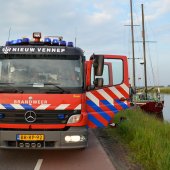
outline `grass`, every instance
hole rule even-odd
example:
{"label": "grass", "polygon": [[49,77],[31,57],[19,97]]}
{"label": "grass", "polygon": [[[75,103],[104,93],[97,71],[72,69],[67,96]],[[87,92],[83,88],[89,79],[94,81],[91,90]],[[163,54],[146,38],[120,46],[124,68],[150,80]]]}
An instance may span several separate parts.
{"label": "grass", "polygon": [[144,169],[149,170],[169,170],[170,168],[170,124],[168,123],[164,123],[154,117],[144,113],[142,111],[138,110],[128,110],[116,115],[115,118],[118,121],[121,116],[126,116],[127,119],[123,121],[122,122],[117,128],[108,128],[106,129],[107,133],[113,137],[117,138],[123,142],[129,149],[131,154],[130,154],[134,161],[141,164],[142,165]]}
{"label": "grass", "polygon": [[161,89],[160,87],[160,92],[166,94],[170,94],[170,87],[162,87]]}

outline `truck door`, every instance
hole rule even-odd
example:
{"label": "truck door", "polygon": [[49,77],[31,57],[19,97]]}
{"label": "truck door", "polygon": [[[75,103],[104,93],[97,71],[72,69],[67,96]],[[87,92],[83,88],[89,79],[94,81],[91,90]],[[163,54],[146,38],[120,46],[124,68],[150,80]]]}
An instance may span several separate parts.
{"label": "truck door", "polygon": [[86,84],[87,88],[86,97],[86,110],[88,114],[88,127],[94,128],[99,127],[104,127],[111,123],[115,114],[116,114],[121,110],[129,108],[130,105],[129,100],[129,89],[128,70],[127,59],[125,56],[109,55],[93,55],[87,63],[86,66],[87,66],[86,71],[87,69],[86,76]]}

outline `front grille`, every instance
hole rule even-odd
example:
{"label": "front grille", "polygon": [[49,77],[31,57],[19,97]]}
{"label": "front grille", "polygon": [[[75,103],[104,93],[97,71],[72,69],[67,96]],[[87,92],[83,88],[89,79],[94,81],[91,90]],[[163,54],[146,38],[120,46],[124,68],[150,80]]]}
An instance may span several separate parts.
{"label": "front grille", "polygon": [[[44,146],[50,148],[54,148],[55,144],[56,141],[44,141],[42,144],[41,142],[42,146],[43,148]],[[10,148],[15,147],[19,147],[19,143],[18,143],[15,141],[6,141],[5,144],[7,147],[12,147]],[[31,142],[25,142],[28,143],[30,143],[30,147],[28,148],[37,148],[37,145],[38,142],[32,142],[33,143],[36,145],[36,147],[31,147]],[[22,148],[25,148],[25,144],[24,142],[23,145],[24,147]]]}
{"label": "front grille", "polygon": [[[76,110],[77,111],[69,110],[49,110],[51,111],[45,110],[34,110],[34,111],[36,115],[36,121],[30,124],[66,124],[70,116],[76,114],[80,114],[80,111]],[[24,110],[0,110],[0,113],[4,115],[4,117],[0,119],[0,123],[6,123],[21,124],[25,124],[25,123],[29,124],[25,119],[25,113],[28,111]]]}

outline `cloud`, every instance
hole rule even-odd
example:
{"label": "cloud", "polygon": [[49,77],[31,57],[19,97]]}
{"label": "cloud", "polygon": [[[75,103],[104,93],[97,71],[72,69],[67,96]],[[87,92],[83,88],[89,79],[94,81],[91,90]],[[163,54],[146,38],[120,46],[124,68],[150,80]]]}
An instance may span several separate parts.
{"label": "cloud", "polygon": [[151,4],[151,2],[146,4],[147,12],[150,14],[146,15],[146,20],[150,21],[155,20],[156,20],[161,17],[162,17],[166,14],[170,12],[170,1],[168,0],[155,0],[157,1],[153,1]]}
{"label": "cloud", "polygon": [[105,12],[100,12],[102,13],[95,13],[91,16],[88,17],[89,21],[90,19],[91,25],[93,23],[95,25],[101,25],[105,23],[106,22],[110,21],[111,19],[111,15]]}
{"label": "cloud", "polygon": [[[7,0],[1,2],[0,9],[0,25],[1,29],[0,36],[0,44],[2,45],[7,40],[9,28],[11,27],[11,35],[10,39],[16,39],[25,36],[31,37],[33,31],[41,31],[43,35],[62,35],[66,41],[74,41],[76,35],[77,39],[77,45],[81,47],[86,52],[85,55],[89,56],[94,53],[121,54],[127,55],[130,50],[127,50],[130,45],[126,42],[125,30],[130,30],[130,28],[124,27],[125,23],[129,24],[130,14],[130,8],[129,0],[121,0],[117,1],[105,0],[93,0],[89,1],[75,0],[35,0]],[[158,36],[159,40],[166,42],[168,47],[168,37],[170,36],[169,27],[169,23],[170,0],[146,0],[141,0],[137,1],[133,0],[134,10],[134,24],[141,24],[141,9],[140,4],[144,2],[145,10],[145,16],[146,22],[150,22],[156,35]],[[160,53],[166,57],[169,52],[165,46],[160,45],[161,49]],[[153,31],[149,31],[149,36]],[[137,28],[141,31],[141,27]]]}

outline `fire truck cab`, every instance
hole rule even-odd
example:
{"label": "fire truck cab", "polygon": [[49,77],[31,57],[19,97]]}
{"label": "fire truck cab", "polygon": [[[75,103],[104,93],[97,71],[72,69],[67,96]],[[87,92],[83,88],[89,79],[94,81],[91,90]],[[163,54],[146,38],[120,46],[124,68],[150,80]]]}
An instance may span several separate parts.
{"label": "fire truck cab", "polygon": [[6,148],[11,149],[15,148],[26,149],[51,149],[74,148],[86,148],[88,141],[88,128],[104,127],[111,123],[115,114],[121,110],[129,107],[129,91],[128,72],[127,59],[125,56],[111,55],[99,55],[93,54],[87,62],[82,49],[73,46],[73,43],[64,41],[61,37],[47,37],[41,42],[41,34],[37,32],[33,33],[34,41],[31,41],[27,38],[9,41],[5,45],[0,47],[0,148]]}

